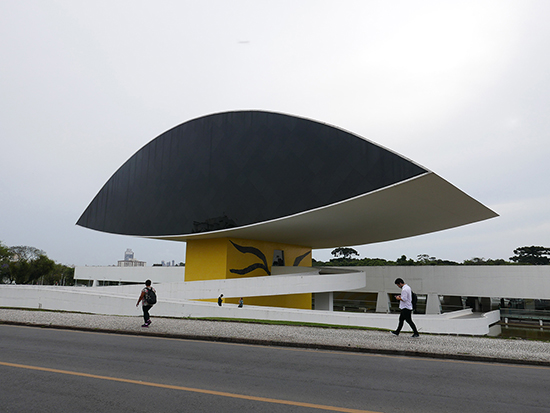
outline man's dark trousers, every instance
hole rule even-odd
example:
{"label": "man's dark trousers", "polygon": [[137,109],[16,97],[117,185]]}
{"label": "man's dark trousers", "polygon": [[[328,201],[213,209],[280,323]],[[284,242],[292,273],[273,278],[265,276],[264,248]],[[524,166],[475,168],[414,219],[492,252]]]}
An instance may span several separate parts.
{"label": "man's dark trousers", "polygon": [[146,323],[149,321],[150,317],[149,311],[152,307],[153,306],[145,305],[142,307],[143,311],[143,315],[145,323]]}
{"label": "man's dark trousers", "polygon": [[414,334],[418,334],[418,332],[416,326],[412,320],[412,310],[406,308],[402,308],[400,314],[398,327],[395,333],[399,333],[401,330],[405,321],[407,322],[412,329]]}

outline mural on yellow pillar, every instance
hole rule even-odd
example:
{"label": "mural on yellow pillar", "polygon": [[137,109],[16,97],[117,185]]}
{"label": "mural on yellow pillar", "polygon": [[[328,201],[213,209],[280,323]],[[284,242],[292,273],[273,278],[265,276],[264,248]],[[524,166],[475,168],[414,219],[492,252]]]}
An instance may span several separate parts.
{"label": "mural on yellow pillar", "polygon": [[307,247],[261,241],[245,240],[234,239],[229,241],[231,245],[228,252],[228,271],[227,278],[233,278],[251,276],[262,276],[271,275],[271,267],[274,265],[311,266],[311,249]]}
{"label": "mural on yellow pillar", "polygon": [[[216,238],[217,239],[191,240],[187,241],[187,257],[185,277],[185,281],[194,281],[252,277],[271,275],[274,266],[300,266],[311,267],[312,261],[311,248],[300,246],[263,241],[240,239]],[[311,293],[305,294],[292,294],[273,296],[245,297],[245,304],[250,305],[258,305],[293,308],[311,309]],[[226,303],[237,304],[239,297],[224,297]],[[213,299],[205,301],[216,301]]]}
{"label": "mural on yellow pillar", "polygon": [[[311,249],[307,247],[263,241],[239,239],[228,239],[227,262],[227,273],[226,278],[235,278],[272,275],[274,266],[311,266],[312,262]],[[253,305],[307,309],[311,309],[311,293],[304,294],[291,294],[272,296],[244,297],[245,305]],[[226,302],[235,304],[238,302],[238,298],[227,297]]]}
{"label": "mural on yellow pillar", "polygon": [[265,255],[260,249],[250,246],[246,246],[237,244],[230,240],[230,243],[234,246],[236,250],[243,254],[251,254],[252,256],[257,258],[257,262],[255,262],[245,268],[239,269],[233,268],[229,269],[230,273],[241,275],[246,275],[252,272],[257,269],[265,271],[266,275],[272,275],[268,267],[267,260]]}

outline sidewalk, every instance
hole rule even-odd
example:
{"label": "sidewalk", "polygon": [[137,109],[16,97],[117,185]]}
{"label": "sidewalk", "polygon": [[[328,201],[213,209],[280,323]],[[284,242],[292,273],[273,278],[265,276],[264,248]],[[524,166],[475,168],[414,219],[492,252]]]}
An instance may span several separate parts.
{"label": "sidewalk", "polygon": [[340,329],[199,320],[193,319],[153,318],[150,328],[141,328],[142,318],[137,316],[111,316],[76,313],[6,309],[0,309],[0,324],[10,324],[113,333],[177,338],[186,339],[243,343],[277,346],[312,348],[342,351],[349,351],[479,361],[498,362],[550,366],[550,342],[447,335],[421,334],[420,338],[412,338],[410,332],[403,332],[397,337],[386,331],[381,331],[350,329]]}

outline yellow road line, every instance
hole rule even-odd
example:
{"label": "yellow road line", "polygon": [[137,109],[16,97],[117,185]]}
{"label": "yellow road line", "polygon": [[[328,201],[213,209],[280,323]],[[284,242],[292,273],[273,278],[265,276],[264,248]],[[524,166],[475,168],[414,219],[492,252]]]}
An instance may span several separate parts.
{"label": "yellow road line", "polygon": [[113,377],[103,376],[85,373],[48,368],[4,362],[0,362],[0,365],[18,368],[56,373],[112,381],[169,389],[185,391],[234,398],[255,401],[312,408],[322,410],[350,413],[381,413],[371,411],[354,409],[300,402],[278,399],[244,395],[218,391],[201,389],[156,383]]}

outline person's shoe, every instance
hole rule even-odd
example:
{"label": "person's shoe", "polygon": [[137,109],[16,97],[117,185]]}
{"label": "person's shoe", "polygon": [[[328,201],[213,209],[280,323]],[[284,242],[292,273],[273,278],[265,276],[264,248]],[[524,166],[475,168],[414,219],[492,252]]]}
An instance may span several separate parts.
{"label": "person's shoe", "polygon": [[417,338],[419,337],[419,334],[418,333],[415,333],[410,337]]}
{"label": "person's shoe", "polygon": [[399,332],[395,331],[391,331],[392,334],[396,336],[400,335],[399,334]]}
{"label": "person's shoe", "polygon": [[146,327],[150,326],[146,323],[141,326],[142,327]]}
{"label": "person's shoe", "polygon": [[152,321],[150,319],[146,322],[147,326],[149,326],[150,325]]}

